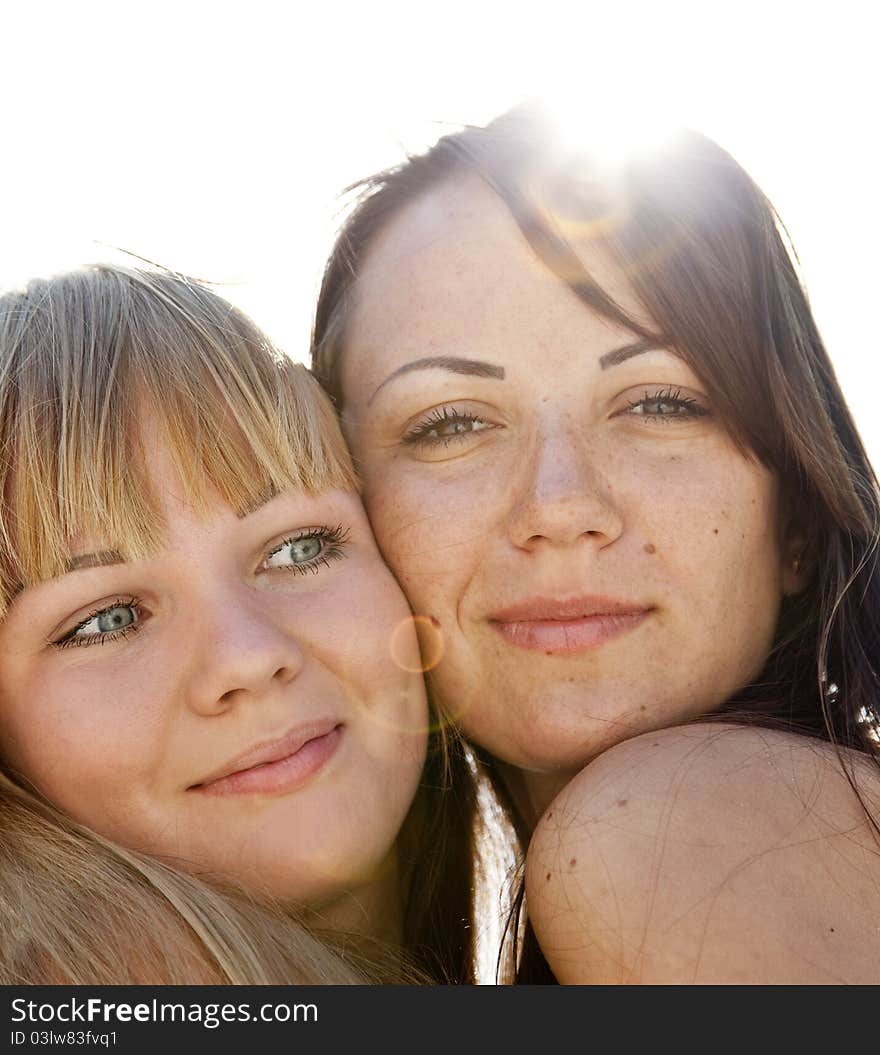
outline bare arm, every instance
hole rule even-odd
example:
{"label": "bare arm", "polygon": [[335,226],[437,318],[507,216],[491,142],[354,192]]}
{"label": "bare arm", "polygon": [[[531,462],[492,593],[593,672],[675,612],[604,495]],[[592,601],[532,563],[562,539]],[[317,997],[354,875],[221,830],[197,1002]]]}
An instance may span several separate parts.
{"label": "bare arm", "polygon": [[[831,747],[802,737],[741,726],[699,724],[646,734],[614,747],[590,764],[554,801],[537,828],[527,857],[526,878],[529,912],[544,954],[561,983],[638,984],[811,984],[880,983],[880,844]],[[880,783],[872,761],[847,753],[874,818],[880,817]]]}

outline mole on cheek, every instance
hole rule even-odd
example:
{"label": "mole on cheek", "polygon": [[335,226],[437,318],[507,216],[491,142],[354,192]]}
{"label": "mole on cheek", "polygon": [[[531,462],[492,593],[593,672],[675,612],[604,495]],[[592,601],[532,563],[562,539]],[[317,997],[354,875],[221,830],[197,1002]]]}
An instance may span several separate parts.
{"label": "mole on cheek", "polygon": [[656,551],[655,545],[651,543],[647,543],[643,548],[646,553],[650,555],[654,554]]}
{"label": "mole on cheek", "polygon": [[719,530],[717,527],[713,529],[713,534],[717,536],[719,534]]}

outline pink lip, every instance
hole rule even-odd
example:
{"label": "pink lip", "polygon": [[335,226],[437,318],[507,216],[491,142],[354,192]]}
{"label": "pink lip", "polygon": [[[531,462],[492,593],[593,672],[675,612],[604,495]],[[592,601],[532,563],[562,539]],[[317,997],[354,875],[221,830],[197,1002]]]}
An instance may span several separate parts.
{"label": "pink lip", "polygon": [[517,647],[552,655],[576,653],[594,648],[640,625],[651,612],[652,608],[604,597],[595,596],[568,599],[534,598],[515,604],[492,614],[489,621],[495,630],[511,644]]}
{"label": "pink lip", "polygon": [[291,791],[303,786],[332,756],[340,741],[344,726],[334,719],[326,719],[297,727],[278,739],[255,746],[189,788],[207,794],[223,795],[228,794],[260,793],[267,794]]}

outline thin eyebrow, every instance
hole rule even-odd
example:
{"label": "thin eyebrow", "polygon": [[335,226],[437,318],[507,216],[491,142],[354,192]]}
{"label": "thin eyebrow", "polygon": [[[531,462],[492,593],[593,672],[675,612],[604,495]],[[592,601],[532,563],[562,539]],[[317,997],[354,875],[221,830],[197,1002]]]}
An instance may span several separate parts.
{"label": "thin eyebrow", "polygon": [[414,370],[427,369],[440,369],[463,375],[474,376],[503,380],[505,376],[505,371],[503,367],[484,361],[448,356],[434,356],[419,359],[405,364],[394,371],[380,383],[368,400],[367,405],[371,403],[380,390],[392,380],[401,375]]}
{"label": "thin eyebrow", "polygon": [[[74,556],[67,561],[62,575],[88,568],[107,567],[127,563],[118,551],[112,550],[106,550]],[[12,592],[9,601],[9,607],[15,604],[27,589],[24,584],[18,583]]]}
{"label": "thin eyebrow", "polygon": [[65,574],[82,569],[116,565],[126,563],[123,557],[117,550],[105,550],[73,557],[65,565]]}
{"label": "thin eyebrow", "polygon": [[657,341],[641,340],[636,342],[619,347],[604,354],[598,359],[599,365],[602,370],[618,365],[635,356],[654,350],[665,350]]}
{"label": "thin eyebrow", "polygon": [[261,509],[281,493],[278,489],[273,486],[263,493],[257,496],[253,503],[249,504],[242,512],[237,514],[238,520],[243,520]]}
{"label": "thin eyebrow", "polygon": [[[67,561],[65,565],[64,574],[88,568],[107,567],[127,563],[125,559],[119,551],[111,549],[74,556]],[[258,497],[253,504],[239,514],[239,519],[243,519],[256,512],[280,493],[276,489],[272,488]]]}

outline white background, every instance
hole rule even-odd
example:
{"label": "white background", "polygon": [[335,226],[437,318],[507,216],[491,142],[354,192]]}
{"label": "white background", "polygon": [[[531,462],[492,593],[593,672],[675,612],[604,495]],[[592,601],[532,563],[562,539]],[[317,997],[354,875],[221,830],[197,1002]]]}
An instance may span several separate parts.
{"label": "white background", "polygon": [[584,132],[628,114],[644,122],[689,123],[719,140],[751,171],[776,203],[793,236],[817,318],[874,459],[880,458],[880,417],[875,406],[877,241],[880,235],[877,40],[870,3],[680,3],[506,2],[322,3],[79,2],[6,4],[0,17],[0,186],[3,221],[0,237],[0,285],[35,273],[110,256],[95,240],[128,249],[190,274],[229,283],[224,293],[251,313],[295,358],[306,355],[313,297],[332,228],[336,195],[344,185],[426,144],[453,123],[484,121],[525,97],[543,95],[558,103]]}

